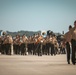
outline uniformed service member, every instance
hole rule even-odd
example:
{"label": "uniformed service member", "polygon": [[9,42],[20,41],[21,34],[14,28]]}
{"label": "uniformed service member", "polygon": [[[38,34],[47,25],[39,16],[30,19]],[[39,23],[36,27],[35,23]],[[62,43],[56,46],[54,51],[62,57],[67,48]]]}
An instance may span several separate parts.
{"label": "uniformed service member", "polygon": [[66,46],[67,57],[67,61],[69,65],[70,63],[70,52],[71,50],[70,49],[72,36],[70,32],[70,31],[72,28],[71,24],[69,27],[69,30],[66,34],[65,32],[64,39]]}
{"label": "uniformed service member", "polygon": [[74,66],[76,61],[75,62],[76,57],[75,59],[76,54],[75,56],[76,50],[76,21],[74,22],[74,26],[70,31],[70,32],[72,36],[71,45],[72,43],[72,62]]}

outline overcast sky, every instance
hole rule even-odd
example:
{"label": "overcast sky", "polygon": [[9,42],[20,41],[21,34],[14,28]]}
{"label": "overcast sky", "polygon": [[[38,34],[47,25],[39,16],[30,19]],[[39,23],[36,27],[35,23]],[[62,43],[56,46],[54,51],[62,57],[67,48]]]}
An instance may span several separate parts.
{"label": "overcast sky", "polygon": [[58,32],[62,33],[62,31],[67,32],[68,30],[68,26],[71,25],[73,26],[73,24],[76,19],[76,0],[0,0],[0,30],[2,30],[6,31],[6,30],[14,32],[15,31],[26,30],[31,31],[46,30],[46,31],[48,30],[52,30],[54,32]]}

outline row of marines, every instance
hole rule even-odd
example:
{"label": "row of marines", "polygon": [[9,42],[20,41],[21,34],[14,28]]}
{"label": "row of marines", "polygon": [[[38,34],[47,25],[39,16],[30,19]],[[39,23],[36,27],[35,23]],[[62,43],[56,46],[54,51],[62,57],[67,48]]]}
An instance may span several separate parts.
{"label": "row of marines", "polygon": [[0,50],[1,54],[11,55],[12,54],[12,50],[13,50],[13,54],[17,54],[26,55],[28,51],[29,54],[33,54],[34,55],[38,54],[38,56],[42,56],[40,55],[45,54],[50,55],[51,52],[51,55],[56,55],[56,54],[58,50],[59,45],[55,35],[46,36],[45,38],[41,35],[38,33],[37,35],[31,36],[28,37],[28,39],[26,35],[19,36],[21,35],[16,35],[16,37],[12,38],[12,36],[10,35],[0,36]]}

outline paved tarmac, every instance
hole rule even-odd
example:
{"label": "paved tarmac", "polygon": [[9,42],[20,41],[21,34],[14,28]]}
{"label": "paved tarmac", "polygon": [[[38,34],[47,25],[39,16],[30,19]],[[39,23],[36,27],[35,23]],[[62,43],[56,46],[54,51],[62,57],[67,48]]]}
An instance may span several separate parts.
{"label": "paved tarmac", "polygon": [[0,55],[0,75],[76,75],[76,65],[72,65],[72,62],[71,64],[67,64],[66,59],[66,55],[65,54],[61,55],[62,54],[54,56],[49,55],[51,56],[45,55],[41,56],[29,55],[25,56],[17,55],[10,55],[12,56],[6,55]]}

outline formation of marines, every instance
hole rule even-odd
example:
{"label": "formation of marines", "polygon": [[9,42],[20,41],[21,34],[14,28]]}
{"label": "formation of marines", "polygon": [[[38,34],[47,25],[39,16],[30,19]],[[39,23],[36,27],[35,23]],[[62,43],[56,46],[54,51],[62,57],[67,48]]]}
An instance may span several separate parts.
{"label": "formation of marines", "polygon": [[58,50],[59,46],[57,39],[55,35],[46,36],[45,38],[41,35],[38,33],[39,34],[35,34],[32,36],[27,37],[26,35],[21,35],[23,36],[17,35],[15,36],[17,37],[11,37],[13,36],[9,35],[0,36],[0,50],[1,54],[11,55],[12,51],[12,45],[13,47],[13,54],[16,54],[27,55],[27,52],[29,54],[41,56],[45,54],[48,55],[52,54],[50,55],[56,55]]}

